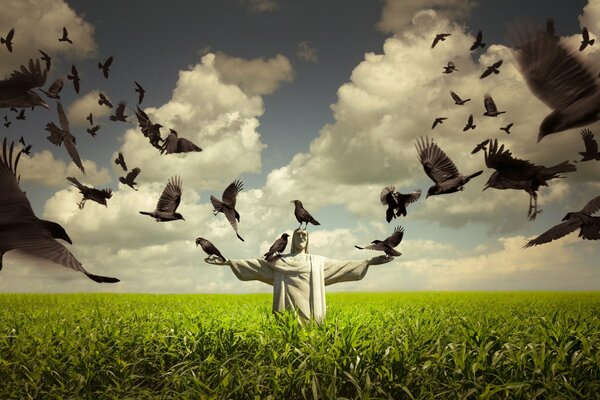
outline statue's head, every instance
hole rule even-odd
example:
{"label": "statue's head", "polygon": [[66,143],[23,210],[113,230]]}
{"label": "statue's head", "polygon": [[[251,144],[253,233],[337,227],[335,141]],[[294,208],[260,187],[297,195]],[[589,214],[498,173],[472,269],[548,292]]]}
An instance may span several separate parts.
{"label": "statue's head", "polygon": [[304,229],[298,228],[293,233],[292,239],[291,248],[290,252],[293,254],[298,253],[303,251],[308,252],[308,244],[309,240],[308,236],[308,232]]}

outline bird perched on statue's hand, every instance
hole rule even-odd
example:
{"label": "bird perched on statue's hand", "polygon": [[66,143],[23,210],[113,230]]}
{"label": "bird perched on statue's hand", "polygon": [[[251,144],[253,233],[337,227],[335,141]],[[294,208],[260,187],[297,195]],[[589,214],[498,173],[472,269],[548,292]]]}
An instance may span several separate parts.
{"label": "bird perched on statue's hand", "polygon": [[199,244],[201,247],[209,257],[210,259],[213,255],[214,256],[224,262],[228,261],[226,259],[216,247],[208,240],[201,237],[198,237],[195,242],[197,247]]}

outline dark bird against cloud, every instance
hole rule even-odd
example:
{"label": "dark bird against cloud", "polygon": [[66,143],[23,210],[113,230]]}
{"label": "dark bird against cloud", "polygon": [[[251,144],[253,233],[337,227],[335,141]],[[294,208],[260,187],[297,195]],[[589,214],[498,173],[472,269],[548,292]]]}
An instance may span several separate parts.
{"label": "dark bird against cloud", "polygon": [[480,79],[483,79],[487,77],[491,74],[493,73],[495,74],[499,74],[500,72],[498,68],[502,65],[503,61],[501,58],[500,60],[496,62],[490,66],[487,67],[485,71],[481,74]]}
{"label": "dark bird against cloud", "polygon": [[12,28],[8,33],[6,37],[7,38],[1,37],[0,38],[0,42],[1,44],[5,44],[8,51],[12,53],[13,48],[12,47],[13,44],[12,41],[15,32],[15,28]]}
{"label": "dark bird against cloud", "polygon": [[478,48],[482,48],[487,44],[482,41],[482,32],[483,31],[479,30],[476,36],[476,38],[471,47],[470,46],[470,51],[476,50]]}
{"label": "dark bird against cloud", "polygon": [[407,215],[406,205],[407,205],[417,201],[421,195],[421,191],[417,190],[407,194],[403,194],[399,192],[395,192],[395,186],[386,186],[381,192],[379,197],[382,205],[387,206],[386,213],[386,220],[389,224],[393,218]]}
{"label": "dark bird against cloud", "polygon": [[84,168],[78,152],[75,146],[76,142],[76,138],[71,134],[68,121],[63,108],[61,102],[57,102],[57,111],[61,128],[58,128],[55,124],[51,122],[47,124],[45,130],[50,131],[50,136],[46,137],[50,142],[60,147],[64,143],[67,151],[74,163],[78,166],[81,171],[85,174]]}
{"label": "dark bird against cloud", "polygon": [[510,134],[510,130],[514,124],[512,123],[510,123],[504,127],[500,127],[500,130],[502,130],[506,132],[506,134]]}
{"label": "dark bird against cloud", "polygon": [[51,58],[48,54],[41,50],[37,50],[41,53],[42,57],[41,58],[45,63],[46,67],[46,71],[47,73],[50,69],[51,65]]}
{"label": "dark bird against cloud", "polygon": [[432,43],[431,48],[434,48],[437,44],[440,41],[444,41],[447,39],[445,38],[449,36],[452,34],[446,33],[442,33],[436,35]]}
{"label": "dark bird against cloud", "polygon": [[464,100],[459,97],[455,92],[451,91],[450,90],[450,95],[451,95],[456,105],[463,105],[467,102],[471,100],[470,98]]}
{"label": "dark bird against cloud", "polygon": [[433,130],[438,124],[442,124],[443,122],[443,121],[447,119],[446,117],[436,117],[434,121],[431,128]]}
{"label": "dark bird against cloud", "polygon": [[468,118],[468,120],[464,128],[463,127],[463,132],[465,132],[469,130],[469,129],[473,129],[473,131],[476,127],[475,123],[474,125],[473,115],[471,113]]}
{"label": "dark bird against cloud", "polygon": [[358,249],[366,249],[379,251],[383,251],[389,257],[394,257],[403,255],[394,248],[399,245],[403,238],[404,232],[404,227],[399,226],[394,229],[394,233],[382,241],[380,240],[373,240],[370,245],[361,247],[354,245]]}
{"label": "dark bird against cloud", "polygon": [[264,255],[265,260],[270,261],[276,258],[276,256],[282,254],[285,249],[287,245],[288,241],[289,234],[284,233],[272,244],[268,251]]}
{"label": "dark bird against cloud", "polygon": [[209,257],[210,259],[213,255],[214,256],[224,262],[228,261],[225,258],[217,248],[208,240],[201,237],[197,237],[195,243],[196,241],[196,246],[200,245],[203,250]]}
{"label": "dark bird against cloud", "polygon": [[123,183],[123,184],[127,185],[136,191],[139,190],[134,187],[138,184],[135,181],[136,177],[138,176],[141,171],[141,169],[137,167],[136,167],[131,170],[131,171],[127,173],[125,177],[119,177],[119,182]]}
{"label": "dark bird against cloud", "polygon": [[583,157],[580,161],[600,160],[600,153],[598,150],[598,144],[594,137],[594,134],[588,129],[583,129],[581,132],[581,136],[583,140],[585,147],[585,152],[578,152]]}
{"label": "dark bird against cloud", "polygon": [[128,116],[124,114],[125,107],[126,107],[126,101],[122,101],[118,103],[118,104],[113,115],[110,115],[109,118],[111,121],[115,121],[128,122],[126,118],[128,117]]}
{"label": "dark bird against cloud", "polygon": [[156,222],[164,222],[178,220],[185,220],[181,214],[176,212],[181,200],[182,190],[182,186],[181,179],[176,176],[170,178],[158,201],[157,205],[154,211],[152,212],[139,211],[139,214],[148,215],[155,218]]}
{"label": "dark bird against cloud", "polygon": [[98,104],[101,105],[105,105],[109,108],[113,108],[113,104],[108,100],[104,94],[100,93],[99,94]]}
{"label": "dark bird against cloud", "polygon": [[161,148],[161,154],[165,153],[168,154],[176,153],[195,152],[201,152],[202,148],[199,147],[189,140],[185,138],[178,138],[178,135],[176,131],[170,128],[170,133],[164,141]]}
{"label": "dark bird against cloud", "polygon": [[107,207],[107,200],[112,197],[112,191],[110,188],[101,190],[81,184],[75,177],[67,177],[66,179],[72,183],[80,192],[83,196],[81,201],[78,205],[80,209],[83,209],[87,200],[91,200],[96,202]]}
{"label": "dark bird against cloud", "polygon": [[16,70],[11,74],[9,78],[0,81],[0,108],[13,108],[11,107],[26,108],[40,106],[49,109],[48,104],[44,102],[40,96],[31,89],[39,87],[44,85],[46,81],[46,71],[42,71],[38,60],[34,63],[32,59],[29,60],[28,68],[21,64],[20,70]]}
{"label": "dark bird against cloud", "polygon": [[138,104],[141,104],[144,98],[145,91],[143,87],[136,81],[134,81],[135,85],[136,85],[135,92],[139,93],[138,98]]}
{"label": "dark bird against cloud", "polygon": [[458,71],[458,69],[456,69],[455,65],[452,61],[448,61],[447,65],[442,68],[444,69],[443,73],[448,74],[449,74],[455,71]]}
{"label": "dark bird against cloud", "polygon": [[71,74],[67,75],[68,79],[73,81],[74,90],[78,95],[80,88],[80,80],[78,72],[75,66],[76,65],[72,65],[71,70]]}
{"label": "dark bird against cloud", "polygon": [[162,125],[157,123],[153,123],[145,112],[138,106],[135,112],[136,116],[138,120],[138,124],[141,129],[143,135],[149,139],[150,144],[158,150],[162,150],[161,142],[165,141],[161,138],[160,129]]}
{"label": "dark bird against cloud", "polygon": [[116,165],[120,165],[123,170],[123,171],[127,171],[128,169],[123,155],[122,152],[118,152],[118,154],[114,161]]}
{"label": "dark bird against cloud", "polygon": [[221,201],[211,195],[210,200],[213,206],[213,213],[216,217],[218,213],[222,212],[233,228],[238,238],[242,241],[245,241],[238,233],[238,229],[237,224],[240,220],[240,216],[235,208],[238,194],[243,188],[243,183],[239,180],[235,180],[223,192]]}
{"label": "dark bird against cloud", "polygon": [[105,78],[108,78],[110,70],[110,67],[113,61],[113,56],[111,56],[103,63],[99,62],[98,65],[98,69],[101,69]]}
{"label": "dark bird against cloud", "polygon": [[487,149],[486,147],[487,145],[490,141],[490,139],[486,139],[480,143],[472,150],[471,154],[475,154],[482,150],[486,150]]}
{"label": "dark bird against cloud", "polygon": [[71,44],[73,44],[72,40],[68,37],[68,32],[66,28],[67,27],[63,27],[62,33],[62,37],[59,38],[58,41],[63,42],[67,42]]}
{"label": "dark bird against cloud", "polygon": [[587,46],[592,46],[596,40],[592,39],[590,41],[588,29],[586,27],[582,27],[582,40],[579,49],[580,52],[584,50]]}
{"label": "dark bird against cloud", "polygon": [[483,114],[484,116],[495,117],[501,114],[505,113],[505,111],[498,111],[495,103],[493,99],[490,94],[485,94],[484,97],[484,106],[486,110]]}

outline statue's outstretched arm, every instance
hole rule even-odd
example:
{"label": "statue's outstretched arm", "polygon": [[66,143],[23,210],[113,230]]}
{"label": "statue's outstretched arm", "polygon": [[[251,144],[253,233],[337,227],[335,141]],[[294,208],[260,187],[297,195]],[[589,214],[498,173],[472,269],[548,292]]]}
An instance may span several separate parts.
{"label": "statue's outstretched arm", "polygon": [[204,260],[210,264],[223,266],[228,265],[239,280],[245,281],[256,280],[272,285],[273,285],[274,275],[273,268],[265,260],[259,259],[250,259],[246,260],[242,259],[229,259],[225,261],[216,257],[208,257]]}

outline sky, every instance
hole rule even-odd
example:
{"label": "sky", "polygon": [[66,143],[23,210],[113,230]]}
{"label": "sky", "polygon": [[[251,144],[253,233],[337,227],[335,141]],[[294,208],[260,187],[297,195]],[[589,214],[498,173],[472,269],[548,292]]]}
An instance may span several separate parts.
{"label": "sky", "polygon": [[[8,108],[0,111],[13,122],[8,129],[1,125],[2,136],[15,141],[22,136],[33,145],[32,156],[20,162],[21,183],[38,217],[61,223],[74,241],[68,247],[90,273],[119,277],[118,284],[100,285],[75,272],[13,251],[6,253],[0,277],[0,292],[60,292],[83,291],[171,293],[228,293],[269,292],[272,288],[259,282],[239,282],[228,268],[210,265],[194,242],[199,235],[212,241],[227,258],[258,258],[284,232],[290,233],[298,226],[290,201],[298,198],[322,225],[309,227],[311,253],[339,259],[369,259],[378,253],[353,247],[388,237],[397,225],[406,228],[399,257],[386,265],[372,266],[363,280],[329,286],[328,291],[505,290],[600,290],[600,243],[580,240],[576,233],[544,245],[523,250],[523,245],[599,195],[598,162],[577,163],[577,171],[540,189],[539,204],[543,211],[535,221],[527,221],[528,195],[522,191],[481,190],[492,171],[486,168],[482,153],[470,155],[473,146],[487,138],[496,138],[518,157],[547,166],[580,159],[583,144],[577,128],[536,141],[539,123],[550,110],[530,92],[515,63],[508,39],[509,27],[524,21],[543,28],[547,17],[553,17],[562,43],[576,50],[583,25],[594,38],[600,34],[600,1],[539,1],[399,0],[342,2],[263,0],[192,1],[117,2],[0,0],[0,36],[15,28],[13,54],[0,47],[0,76],[6,76],[42,49],[54,58],[46,86],[76,65],[82,79],[79,95],[67,80],[61,96],[86,169],[85,177],[61,149],[46,140],[45,124],[57,120],[55,101],[48,99],[50,109],[26,110],[27,119],[19,122]],[[414,145],[420,136],[432,137],[464,174],[485,170],[459,193],[423,198],[408,207],[408,215],[387,223],[378,193],[391,184],[404,193],[420,188],[425,193],[431,184],[417,159]],[[147,90],[141,106],[153,121],[174,129],[203,148],[203,152],[160,156],[142,135],[132,110],[137,103],[134,79]],[[152,211],[169,177],[177,175],[183,179],[183,196],[178,210],[187,220],[159,224],[137,211]],[[213,217],[210,195],[220,197],[226,186],[237,178],[245,182],[236,207],[241,215],[239,231],[245,242],[239,241],[222,214]],[[79,209],[80,194],[64,177],[73,175],[87,185],[114,190],[107,207],[91,202]],[[138,192],[117,182],[123,173],[113,160],[121,150],[129,167],[141,167]],[[100,91],[115,103],[126,99],[129,123],[109,121],[110,110],[95,103]],[[504,114],[496,118],[482,117],[484,93],[490,93]],[[600,70],[599,43],[580,54],[592,71]],[[503,58],[500,74],[479,80],[484,68]],[[485,48],[470,53],[469,48],[478,30],[483,30]],[[86,133],[88,113],[102,126],[94,139]],[[96,64],[114,55],[109,78],[105,79]],[[454,105],[448,90],[473,100],[461,106]],[[452,35],[431,50],[432,37],[443,31]],[[478,128],[465,134],[462,129],[471,113]],[[459,71],[442,75],[442,67],[451,59]],[[57,41],[65,25],[74,45]],[[449,119],[431,131],[432,120],[441,115]],[[514,122],[509,136],[498,128]],[[587,127],[597,132],[597,123]]]}

